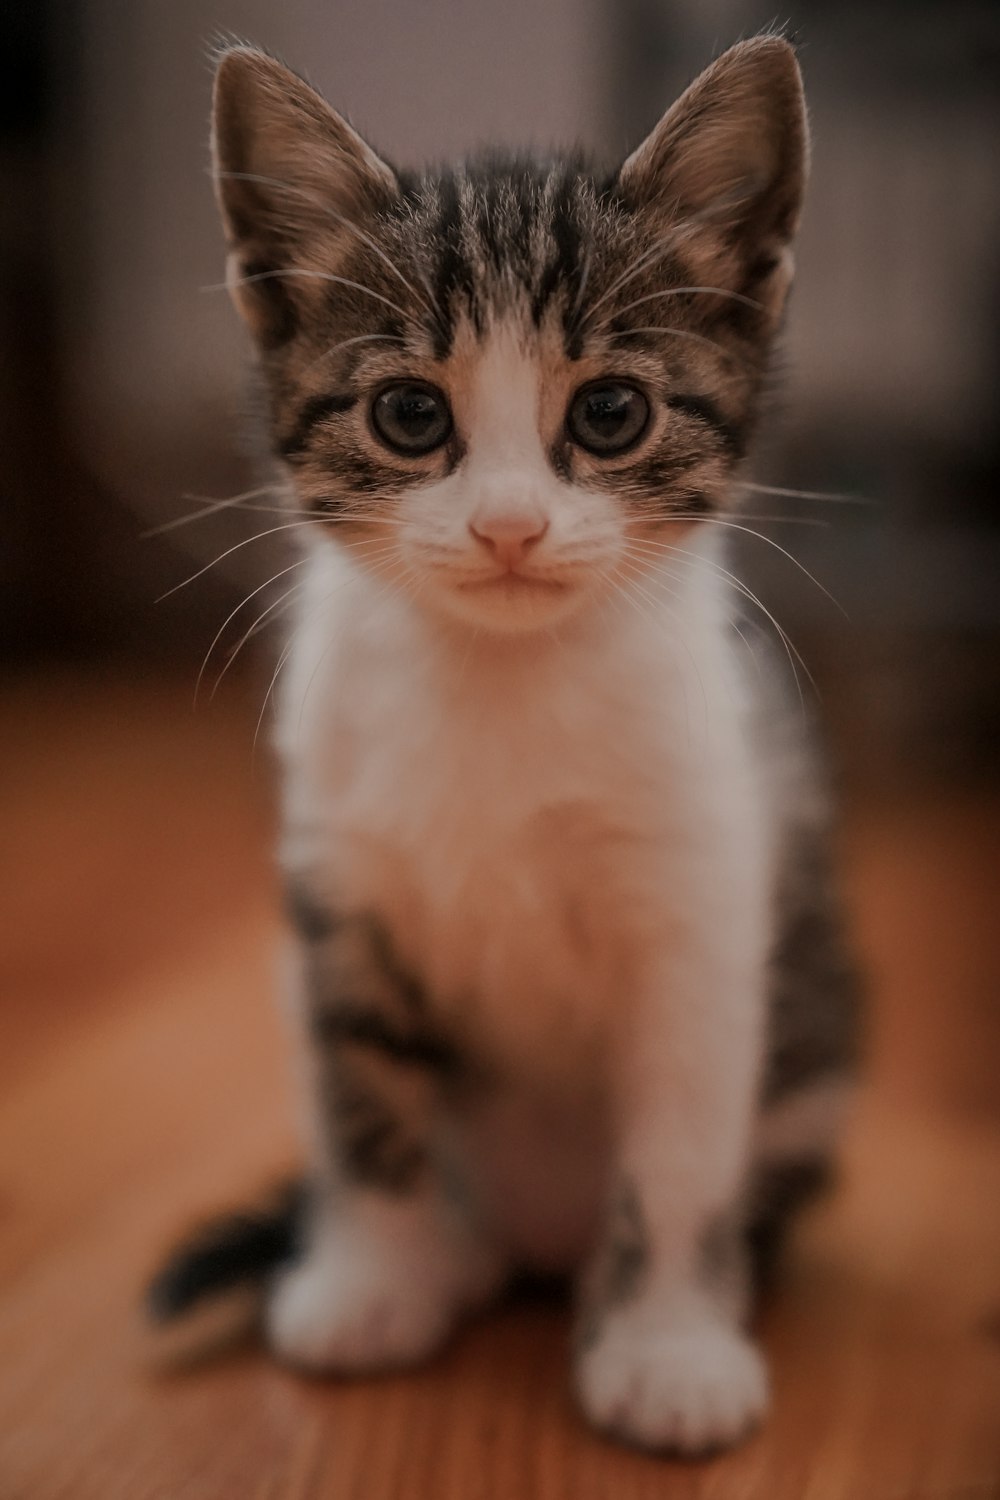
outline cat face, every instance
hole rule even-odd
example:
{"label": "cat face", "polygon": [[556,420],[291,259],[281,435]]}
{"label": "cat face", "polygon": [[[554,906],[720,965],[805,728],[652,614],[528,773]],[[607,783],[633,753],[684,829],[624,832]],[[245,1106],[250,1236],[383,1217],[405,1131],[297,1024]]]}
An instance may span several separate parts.
{"label": "cat face", "polygon": [[526,631],[548,626],[614,586],[623,569],[643,569],[652,533],[691,527],[724,506],[734,467],[745,453],[772,337],[790,280],[790,251],[805,174],[805,127],[798,70],[788,44],[769,36],[730,50],[692,86],[618,172],[601,179],[578,161],[488,160],[421,177],[394,172],[313,91],[273,60],[243,48],[223,55],[216,85],[215,146],[217,191],[230,243],[229,286],[258,343],[269,392],[275,446],[292,473],[295,495],[327,539],[425,605],[491,631]]}

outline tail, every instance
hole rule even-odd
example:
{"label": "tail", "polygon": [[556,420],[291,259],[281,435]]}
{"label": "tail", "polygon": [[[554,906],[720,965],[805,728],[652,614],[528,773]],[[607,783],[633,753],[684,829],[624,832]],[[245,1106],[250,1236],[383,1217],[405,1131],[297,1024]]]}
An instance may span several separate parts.
{"label": "tail", "polygon": [[[279,1268],[297,1257],[302,1241],[307,1202],[306,1183],[298,1181],[284,1185],[263,1207],[222,1216],[205,1224],[171,1254],[148,1287],[144,1306],[151,1321],[159,1328],[194,1324],[194,1340],[199,1345],[228,1341],[257,1315],[266,1283]],[[185,1347],[171,1352],[190,1353]]]}

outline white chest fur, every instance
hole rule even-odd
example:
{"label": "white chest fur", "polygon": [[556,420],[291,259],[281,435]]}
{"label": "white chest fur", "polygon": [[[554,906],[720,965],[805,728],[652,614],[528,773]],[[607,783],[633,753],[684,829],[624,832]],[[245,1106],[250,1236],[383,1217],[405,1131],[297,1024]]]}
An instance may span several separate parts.
{"label": "white chest fur", "polygon": [[558,639],[484,640],[430,624],[323,547],[314,559],[308,600],[291,660],[277,738],[288,775],[286,861],[338,903],[378,910],[439,1005],[460,1012],[464,1024],[485,1028],[491,1047],[524,1065],[545,1058],[545,1071],[579,1068],[579,1046],[601,1045],[650,944],[661,944],[669,928],[679,943],[712,928],[717,942],[730,924],[761,923],[768,882],[765,822],[721,611],[703,579],[660,620],[606,607]]}

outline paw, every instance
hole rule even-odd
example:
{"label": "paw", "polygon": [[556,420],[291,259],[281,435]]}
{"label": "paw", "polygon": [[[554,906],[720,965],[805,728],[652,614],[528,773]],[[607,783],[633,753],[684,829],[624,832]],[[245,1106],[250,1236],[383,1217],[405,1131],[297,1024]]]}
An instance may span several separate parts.
{"label": "paw", "polygon": [[266,1312],[267,1337],[274,1352],[287,1363],[304,1370],[335,1373],[369,1373],[415,1364],[428,1357],[446,1340],[462,1310],[487,1289],[482,1258],[462,1259],[459,1246],[405,1234],[372,1233],[372,1228],[347,1222],[324,1232],[311,1247],[305,1259],[290,1268],[275,1284]]}
{"label": "paw", "polygon": [[738,1331],[712,1319],[673,1325],[664,1313],[637,1303],[608,1315],[594,1344],[579,1357],[576,1385],[584,1411],[597,1428],[648,1449],[667,1449],[692,1457],[731,1445],[749,1433],[765,1414],[769,1386],[763,1358],[750,1341]]}

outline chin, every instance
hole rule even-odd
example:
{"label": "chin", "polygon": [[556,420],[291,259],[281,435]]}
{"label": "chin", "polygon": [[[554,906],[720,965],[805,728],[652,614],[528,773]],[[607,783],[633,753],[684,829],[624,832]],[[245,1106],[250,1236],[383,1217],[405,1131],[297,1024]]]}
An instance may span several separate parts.
{"label": "chin", "polygon": [[452,619],[486,632],[512,636],[529,634],[550,629],[577,613],[586,601],[590,591],[579,581],[557,582],[512,575],[453,584],[434,591],[434,603]]}

